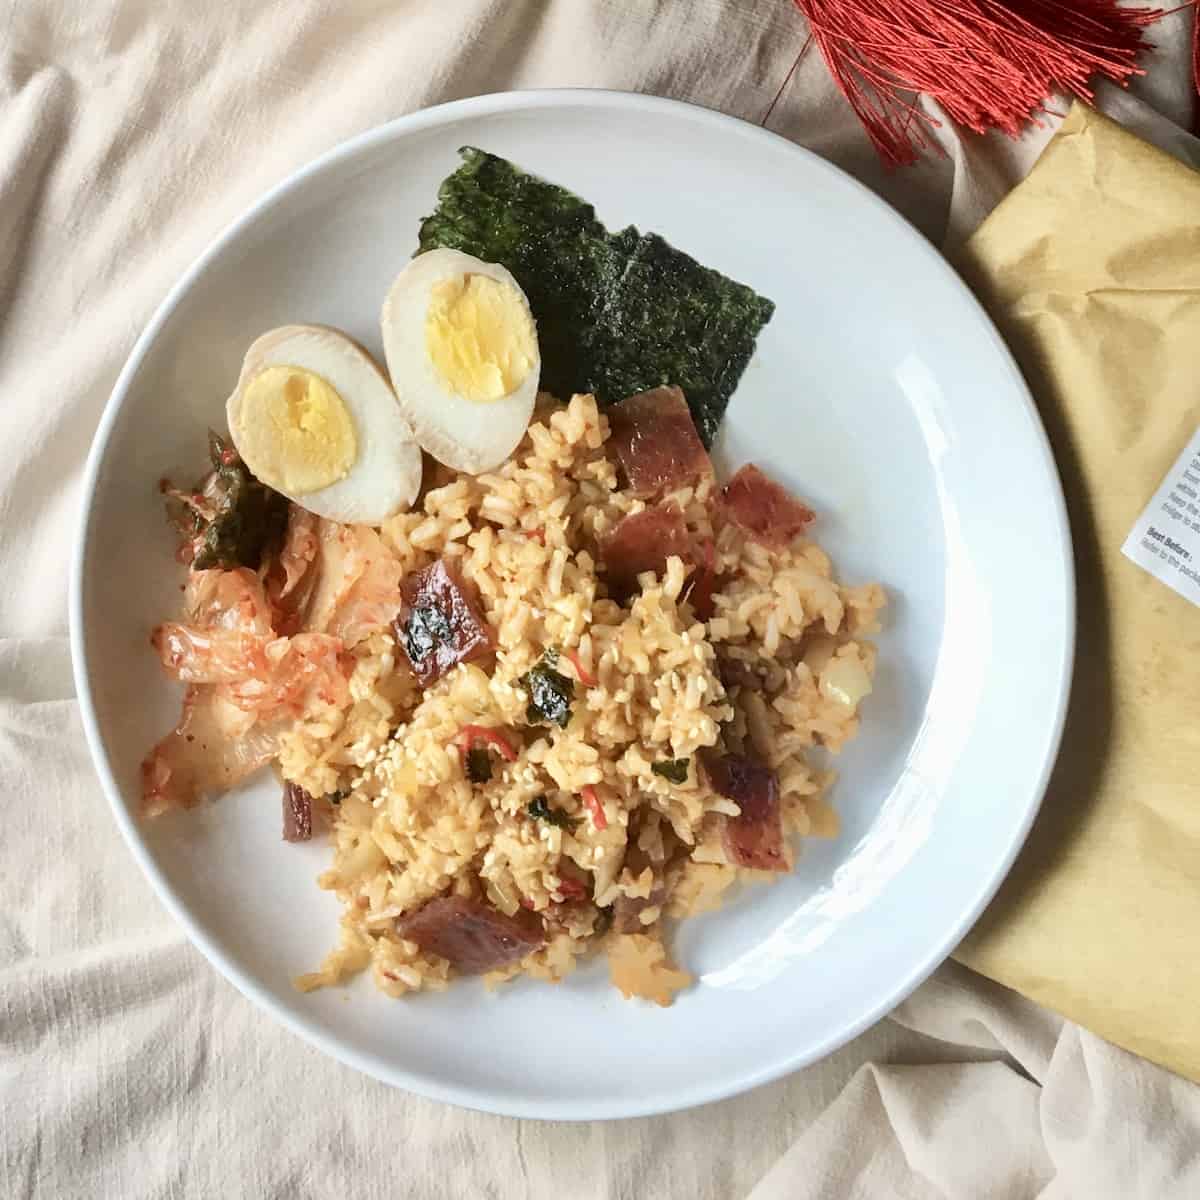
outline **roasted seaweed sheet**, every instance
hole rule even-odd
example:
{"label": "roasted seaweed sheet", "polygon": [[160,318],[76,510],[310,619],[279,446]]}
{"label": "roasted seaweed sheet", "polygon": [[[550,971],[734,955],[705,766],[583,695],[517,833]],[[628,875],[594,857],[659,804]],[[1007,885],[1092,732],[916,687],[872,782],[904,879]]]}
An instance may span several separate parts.
{"label": "roasted seaweed sheet", "polygon": [[421,223],[418,252],[448,246],[506,266],[524,289],[537,322],[542,360],[541,387],[565,398],[575,392],[593,392],[604,405],[664,383],[682,387],[703,440],[710,445],[734,389],[753,352],[756,337],[773,313],[774,304],[747,287],[703,266],[653,233],[642,234],[633,226],[612,234],[598,221],[590,204],[563,188],[530,175],[494,154],[470,147],[462,149],[463,164],[441,184],[437,209]]}

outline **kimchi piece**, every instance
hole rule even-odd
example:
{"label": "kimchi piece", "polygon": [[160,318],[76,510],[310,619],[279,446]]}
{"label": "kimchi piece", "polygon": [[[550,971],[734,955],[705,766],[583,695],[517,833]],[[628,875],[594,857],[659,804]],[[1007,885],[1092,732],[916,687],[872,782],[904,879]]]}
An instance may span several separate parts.
{"label": "kimchi piece", "polygon": [[712,474],[712,463],[697,432],[683,392],[676,386],[664,386],[631,396],[605,410],[610,429],[609,444],[613,449],[634,496],[648,498]]}
{"label": "kimchi piece", "polygon": [[143,814],[155,817],[171,809],[194,806],[203,796],[223,793],[277,756],[280,739],[287,723],[278,721],[260,721],[225,698],[218,687],[194,684],[185,693],[181,718],[176,728],[154,747],[141,765]]}
{"label": "kimchi piece", "polygon": [[303,620],[303,628],[340,637],[348,648],[390,625],[402,607],[401,564],[377,532],[369,527],[343,525],[322,519],[318,521],[316,531],[318,549],[316,565],[317,580]]}
{"label": "kimchi piece", "polygon": [[396,637],[420,683],[427,687],[461,662],[472,661],[491,653],[494,647],[492,633],[473,589],[460,576],[457,569],[444,560],[440,560],[407,577],[402,584],[402,607],[394,623]]}
{"label": "kimchi piece", "polygon": [[266,576],[265,587],[272,610],[272,623],[279,634],[289,635],[299,631],[320,574],[315,567],[320,547],[318,532],[320,518],[293,503],[289,509],[287,525],[282,545]]}
{"label": "kimchi piece", "polygon": [[281,540],[288,515],[288,501],[256,479],[243,464],[234,447],[211,430],[207,438],[211,469],[191,490],[178,489],[165,479],[159,485],[167,501],[168,517],[181,537],[178,558],[199,570],[245,566],[257,569],[265,555]]}
{"label": "kimchi piece", "polygon": [[247,568],[192,571],[186,587],[184,620],[158,626],[151,640],[167,673],[188,685],[178,727],[153,748],[142,764],[143,808],[148,815],[194,804],[204,796],[222,793],[277,756],[280,739],[299,711],[315,700],[341,707],[350,701],[341,639],[309,631],[290,637],[280,636],[272,625],[273,610],[259,575]]}

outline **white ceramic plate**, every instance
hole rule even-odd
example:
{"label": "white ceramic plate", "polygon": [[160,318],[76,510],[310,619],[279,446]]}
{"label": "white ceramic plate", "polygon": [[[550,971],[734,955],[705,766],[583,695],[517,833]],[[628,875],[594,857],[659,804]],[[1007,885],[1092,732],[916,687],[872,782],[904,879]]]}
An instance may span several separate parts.
{"label": "white ceramic plate", "polygon": [[[1005,347],[969,293],[935,251],[876,197],[823,160],[749,124],[674,102],[633,95],[574,91],[495,95],[420,112],[358,137],[287,180],[226,231],[173,289],[136,345],[106,409],[90,457],[70,605],[77,685],[95,765],[134,857],[200,949],[242,991],[323,1050],[385,1081],[468,1107],[550,1118],[609,1118],[679,1109],[754,1087],[825,1055],[886,1013],[950,952],[995,891],[1030,827],[1058,744],[1074,647],[1070,541],[1059,484],[1039,419]],[[368,984],[302,996],[290,984],[336,941],[337,901],[314,886],[327,848],[281,842],[278,786],[267,776],[212,805],[147,825],[136,821],[139,760],[177,718],[178,692],[161,677],[146,636],[178,604],[180,576],[154,484],[163,472],[188,476],[221,409],[248,342],[266,328],[293,321],[333,323],[379,352],[378,310],[390,280],[414,251],[417,227],[465,143],[488,148],[589,198],[611,229],[633,222],[776,300],[778,306],[730,407],[718,450],[727,467],[751,458],[795,487],[820,512],[819,536],[848,580],[883,580],[892,596],[876,688],[832,796],[844,824],[836,841],[808,843],[794,875],[773,887],[744,891],[721,912],[683,923],[673,945],[699,983],[667,1010],[621,1000],[598,963],[555,988],[522,980],[490,995],[476,982],[396,1002]]]}

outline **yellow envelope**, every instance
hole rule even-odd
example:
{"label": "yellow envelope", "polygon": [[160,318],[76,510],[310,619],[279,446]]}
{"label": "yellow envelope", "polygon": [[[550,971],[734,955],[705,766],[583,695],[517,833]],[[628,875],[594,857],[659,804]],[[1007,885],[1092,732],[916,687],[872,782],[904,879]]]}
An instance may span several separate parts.
{"label": "yellow envelope", "polygon": [[1075,546],[1078,601],[1078,646],[1072,698],[1059,762],[1029,842],[996,900],[955,954],[962,962],[1140,1054],[1200,1081],[1200,608],[1122,554],[1122,544],[1200,423],[1200,175],[1088,108],[1077,104],[1030,174],[991,215],[965,248],[961,269],[1013,347],[1035,396],[1062,474]]}

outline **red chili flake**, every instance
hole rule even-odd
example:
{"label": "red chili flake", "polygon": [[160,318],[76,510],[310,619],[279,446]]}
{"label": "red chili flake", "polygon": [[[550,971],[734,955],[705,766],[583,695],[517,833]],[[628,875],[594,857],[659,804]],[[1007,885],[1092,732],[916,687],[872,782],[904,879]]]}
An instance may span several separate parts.
{"label": "red chili flake", "polygon": [[598,681],[594,675],[584,667],[578,651],[563,651],[563,655],[570,662],[580,683],[589,688],[596,686]]}
{"label": "red chili flake", "polygon": [[606,830],[608,822],[606,814],[593,785],[585,785],[581,790],[580,795],[592,818],[595,828],[599,831]]}
{"label": "red chili flake", "polygon": [[532,530],[526,531],[526,537],[532,540],[537,540],[542,546],[546,546],[546,532],[544,527],[539,527]]}
{"label": "red chili flake", "polygon": [[581,882],[566,876],[560,876],[560,881],[556,890],[566,898],[575,899],[584,898],[587,894],[587,889]]}
{"label": "red chili flake", "polygon": [[481,742],[495,748],[507,762],[517,761],[518,753],[507,739],[495,728],[471,724],[463,727],[456,736],[455,742],[464,760],[471,749]]}
{"label": "red chili flake", "polygon": [[535,907],[534,903],[530,898],[522,896],[519,900],[519,904],[524,908],[532,911]]}

